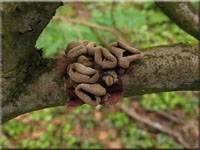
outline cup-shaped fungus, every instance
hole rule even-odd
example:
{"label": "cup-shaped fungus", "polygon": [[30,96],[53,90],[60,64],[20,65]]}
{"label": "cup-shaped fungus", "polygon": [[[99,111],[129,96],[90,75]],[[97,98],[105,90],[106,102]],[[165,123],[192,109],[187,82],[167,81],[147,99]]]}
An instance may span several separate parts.
{"label": "cup-shaped fungus", "polygon": [[82,43],[79,41],[73,41],[69,43],[68,44],[65,52],[66,56],[69,51],[70,50],[76,47],[81,45]]}
{"label": "cup-shaped fungus", "polygon": [[86,56],[82,55],[80,57],[79,55],[77,62],[84,65],[84,66],[89,67],[93,67],[93,64]]}
{"label": "cup-shaped fungus", "polygon": [[89,55],[94,55],[96,50],[99,49],[100,45],[99,47],[95,42],[90,42],[89,44],[88,42],[87,49]]}
{"label": "cup-shaped fungus", "polygon": [[120,78],[124,73],[128,70],[130,63],[140,58],[140,51],[120,41],[110,44],[109,50],[97,45],[95,42],[90,42],[86,40],[82,41],[74,41],[69,43],[67,47],[66,52],[67,58],[57,59],[58,71],[59,76],[65,79],[66,87],[66,93],[70,100],[67,106],[79,106],[86,103],[92,106],[95,106],[99,104],[106,105],[112,105],[120,101],[123,97],[123,84]]}
{"label": "cup-shaped fungus", "polygon": [[113,77],[108,75],[109,76],[105,76],[101,79],[104,80],[105,84],[108,86],[112,86],[114,82]]}
{"label": "cup-shaped fungus", "polygon": [[89,42],[88,40],[84,40],[82,41],[83,45],[87,46]]}
{"label": "cup-shaped fungus", "polygon": [[108,68],[115,68],[117,64],[117,60],[110,52],[110,51],[104,48],[99,46],[97,50],[95,52],[95,62],[100,65],[103,69]]}
{"label": "cup-shaped fungus", "polygon": [[89,67],[87,67],[79,63],[73,63],[68,66],[68,74],[71,79],[75,82],[80,83],[95,83],[99,78],[99,72],[96,70]]}
{"label": "cup-shaped fungus", "polygon": [[131,62],[138,60],[140,57],[140,51],[120,41],[116,42],[115,42],[109,45],[111,46],[109,47],[112,54],[113,54],[117,57],[118,61],[118,65],[123,68],[128,68]]}
{"label": "cup-shaped fungus", "polygon": [[118,81],[118,76],[116,72],[112,70],[113,71],[108,71],[104,73],[102,80],[104,81],[107,86],[111,86]]}
{"label": "cup-shaped fungus", "polygon": [[75,47],[68,51],[67,56],[67,57],[72,58],[74,58],[83,54],[86,54],[87,53],[87,49],[86,46],[82,45],[78,45],[80,46]]}
{"label": "cup-shaped fungus", "polygon": [[92,106],[96,106],[96,105],[100,104],[101,100],[101,96],[105,95],[106,93],[106,89],[99,84],[98,83],[92,84],[87,84],[81,83],[83,84],[79,84],[75,89],[75,94],[84,102]]}

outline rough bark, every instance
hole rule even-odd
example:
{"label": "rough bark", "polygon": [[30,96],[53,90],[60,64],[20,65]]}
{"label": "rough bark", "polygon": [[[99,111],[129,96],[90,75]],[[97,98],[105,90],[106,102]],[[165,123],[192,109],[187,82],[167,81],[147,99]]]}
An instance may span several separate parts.
{"label": "rough bark", "polygon": [[[62,80],[58,78],[55,60],[47,60],[42,58],[39,52],[34,47],[36,41],[39,35],[55,13],[56,8],[61,4],[59,3],[4,3],[3,10],[3,42],[2,61],[3,65],[2,72],[2,93],[3,97],[2,102],[2,122],[5,122],[21,114],[35,110],[56,106],[61,106],[67,104],[67,98],[65,92],[64,84]],[[198,45],[184,44],[179,44],[175,45],[153,47],[142,50],[142,58],[131,67],[129,73],[123,76],[122,80],[124,84],[124,96],[131,96],[157,92],[162,92],[180,90],[199,90],[199,85],[198,52]]]}
{"label": "rough bark", "polygon": [[[171,91],[184,90],[199,90],[199,83],[198,54],[198,45],[177,44],[175,45],[154,47],[142,50],[142,58],[138,62],[134,63],[127,74],[122,77],[122,80],[124,84],[124,96],[129,96],[140,95],[150,93]],[[58,78],[56,66],[53,66],[49,72],[44,73],[39,77],[34,80],[34,81],[26,86],[26,92],[22,92],[19,97],[13,97],[14,101],[9,101],[11,102],[5,104],[2,109],[3,117],[3,122],[13,118],[21,114],[35,110],[56,106],[66,105],[68,99],[67,98],[64,89],[64,84],[62,80]],[[34,70],[39,72],[41,70]]]}
{"label": "rough bark", "polygon": [[2,28],[3,32],[2,37],[3,37],[2,44],[2,80],[2,92],[3,98],[1,101],[3,106],[7,104],[13,103],[14,106],[17,101],[22,93],[26,93],[26,87],[36,79],[43,73],[49,70],[49,65],[51,64],[49,60],[45,60],[41,57],[40,52],[35,49],[35,44],[38,37],[44,28],[49,22],[55,13],[58,6],[63,4],[58,2],[54,3],[30,2],[25,2],[21,3],[11,2],[7,3],[3,3],[2,20]]}
{"label": "rough bark", "polygon": [[200,40],[200,35],[199,20],[198,11],[195,7],[194,8],[190,2],[156,2],[157,6],[159,6],[160,9],[175,23],[181,28],[185,31],[199,40]]}

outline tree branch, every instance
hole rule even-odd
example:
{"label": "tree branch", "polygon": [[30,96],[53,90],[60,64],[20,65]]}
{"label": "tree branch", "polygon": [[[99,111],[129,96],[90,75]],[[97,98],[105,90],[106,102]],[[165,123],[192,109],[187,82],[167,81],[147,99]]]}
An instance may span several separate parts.
{"label": "tree branch", "polygon": [[160,9],[175,23],[181,28],[185,31],[199,40],[200,40],[199,20],[198,11],[198,10],[194,8],[190,2],[155,2]]}
{"label": "tree branch", "polygon": [[[3,98],[1,99],[2,107],[7,106],[11,104],[15,107],[15,106],[19,100],[22,93],[25,94],[26,92],[26,87],[37,79],[41,75],[47,71],[51,69],[52,64],[50,60],[46,60],[41,57],[41,52],[35,49],[35,44],[37,39],[56,11],[57,7],[63,4],[56,1],[56,3],[32,2],[11,2],[7,3],[3,3],[2,22],[2,38],[2,61],[1,59],[2,67],[2,94]],[[6,120],[8,120],[9,116],[5,116],[8,117]],[[8,111],[12,111],[10,108]],[[5,118],[3,115],[3,121]]]}
{"label": "tree branch", "polygon": [[69,23],[68,22],[72,23],[79,24],[87,26],[91,28],[94,28],[110,32],[114,34],[119,40],[124,41],[124,40],[119,32],[112,28],[104,26],[102,26],[98,24],[91,23],[86,21],[74,19],[62,17],[62,16],[57,15],[52,18],[56,20],[57,19],[64,21],[63,22]]}
{"label": "tree branch", "polygon": [[[178,90],[199,90],[199,81],[198,72],[199,74],[198,65],[198,45],[182,44],[176,44],[178,45],[165,46],[153,47],[142,50],[142,58],[131,67],[128,73],[123,76],[122,80],[124,84],[124,96],[131,96],[157,92],[162,92]],[[3,122],[7,121],[21,114],[35,110],[56,106],[64,106],[67,102],[67,98],[65,93],[64,82],[58,78],[56,66],[54,66],[50,71],[43,74],[38,78],[34,80],[34,82],[26,87],[26,94],[22,93],[18,99],[17,98],[11,103],[4,105],[2,110],[3,116]]]}
{"label": "tree branch", "polygon": [[142,58],[136,63],[135,63],[131,69],[134,71],[126,74],[122,77],[125,89],[125,96],[134,95],[139,95],[151,93],[162,92],[172,91],[189,90],[200,90],[200,84],[198,62],[198,58],[199,46],[190,44],[173,44],[175,45],[160,46],[156,47],[152,47],[144,49],[142,53]]}

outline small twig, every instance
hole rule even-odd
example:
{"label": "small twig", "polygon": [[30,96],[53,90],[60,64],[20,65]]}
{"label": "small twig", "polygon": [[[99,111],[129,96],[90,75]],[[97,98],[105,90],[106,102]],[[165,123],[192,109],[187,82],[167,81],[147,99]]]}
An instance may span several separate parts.
{"label": "small twig", "polygon": [[124,34],[128,34],[119,28],[118,27],[116,23],[116,21],[114,15],[114,7],[116,4],[117,3],[113,1],[111,5],[110,13],[112,22],[114,27],[119,33]]}
{"label": "small twig", "polygon": [[160,124],[161,123],[154,122],[143,117],[138,114],[132,109],[124,103],[121,103],[121,105],[119,107],[123,110],[129,115],[134,118],[134,119],[143,123],[147,125],[155,128],[156,129],[169,135],[172,136],[177,139],[178,142],[186,148],[189,148],[189,145],[188,144],[179,133],[168,128]]}
{"label": "small twig", "polygon": [[74,30],[77,34],[79,38],[80,41],[84,40],[83,39],[82,33],[75,27],[72,25],[68,23]]}
{"label": "small twig", "polygon": [[[79,38],[80,41],[84,40],[83,39],[82,33],[75,27],[70,23],[66,21],[68,20],[63,19],[63,17],[60,17],[62,18],[58,18],[61,20],[72,27],[77,34]],[[54,19],[56,19],[55,16]]]}
{"label": "small twig", "polygon": [[163,117],[167,118],[176,123],[181,123],[183,122],[179,120],[179,119],[172,115],[167,112],[166,112],[162,110],[153,111],[159,115],[163,116]]}
{"label": "small twig", "polygon": [[[178,124],[183,123],[182,121],[168,112],[161,110],[155,110],[157,111],[152,111],[150,112],[156,113],[156,114],[164,117],[176,123],[180,123]],[[149,110],[145,108],[144,107],[145,111],[151,111]],[[137,102],[139,101],[136,101],[138,105],[142,106]]]}
{"label": "small twig", "polygon": [[99,35],[97,31],[94,29],[96,28],[90,27],[91,30],[96,36],[103,45],[103,46],[108,47],[109,45],[105,39]]}
{"label": "small twig", "polygon": [[85,25],[89,27],[91,27],[99,29],[106,31],[111,32],[116,35],[116,36],[119,40],[124,42],[124,41],[121,35],[120,34],[120,33],[113,29],[109,27],[103,26],[96,24],[81,20],[71,19],[72,18],[67,18],[60,16],[57,15],[52,18],[54,19],[59,19],[63,21],[73,23]]}

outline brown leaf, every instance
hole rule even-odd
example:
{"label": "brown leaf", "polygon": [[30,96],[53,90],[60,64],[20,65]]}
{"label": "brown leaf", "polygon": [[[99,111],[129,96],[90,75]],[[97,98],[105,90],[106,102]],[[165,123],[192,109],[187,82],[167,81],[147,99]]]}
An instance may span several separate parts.
{"label": "brown leaf", "polygon": [[75,100],[70,100],[67,105],[67,107],[76,107],[80,106],[84,104],[84,102],[83,102],[79,99],[73,99]]}
{"label": "brown leaf", "polygon": [[117,92],[119,93],[114,93],[110,94],[110,96],[107,102],[104,103],[107,105],[111,105],[115,104],[121,100],[122,100],[123,96],[123,93],[121,92]]}
{"label": "brown leaf", "polygon": [[108,132],[104,131],[100,131],[99,134],[98,139],[101,141],[106,140],[108,137]]}
{"label": "brown leaf", "polygon": [[72,60],[68,58],[59,58],[55,60],[57,61],[56,62],[58,70],[58,74],[61,78],[65,76],[67,72],[67,67],[71,62],[72,64]]}
{"label": "brown leaf", "polygon": [[94,116],[99,122],[102,118],[102,116],[101,112],[97,111],[94,112]]}
{"label": "brown leaf", "polygon": [[119,79],[117,83],[112,86],[111,89],[108,90],[108,92],[110,95],[107,101],[103,103],[106,105],[111,105],[115,104],[120,101],[123,97],[123,85],[121,80]]}

